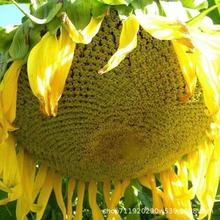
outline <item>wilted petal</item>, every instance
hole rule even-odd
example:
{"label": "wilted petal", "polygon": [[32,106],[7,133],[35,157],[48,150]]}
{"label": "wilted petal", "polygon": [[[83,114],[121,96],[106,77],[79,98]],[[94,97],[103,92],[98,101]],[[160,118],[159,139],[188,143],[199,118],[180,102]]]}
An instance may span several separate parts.
{"label": "wilted petal", "polygon": [[218,56],[220,57],[220,32],[218,31],[208,34],[210,33],[205,33],[198,30],[192,30],[190,33],[190,35],[192,39],[193,44],[197,49],[201,51],[201,53],[206,54],[207,57],[212,58]]}
{"label": "wilted petal", "polygon": [[57,57],[57,66],[53,76],[52,76],[50,81],[51,93],[49,99],[50,99],[51,111],[52,115],[56,115],[57,114],[57,110],[58,102],[62,94],[68,74],[72,63],[75,48],[75,44],[69,37],[67,32],[63,29],[61,31],[61,35],[59,39],[59,51]]}
{"label": "wilted petal", "polygon": [[102,74],[111,70],[119,65],[120,63],[127,55],[129,53],[137,46],[137,33],[139,29],[139,24],[135,16],[134,15],[130,15],[123,23],[122,31],[120,37],[119,45],[118,49],[115,54],[111,57],[107,64],[100,70],[99,71],[100,74]]}
{"label": "wilted petal", "polygon": [[207,107],[211,115],[214,116],[218,111],[220,107],[220,87],[218,79],[218,74],[216,71],[215,67],[207,56],[204,55],[197,51],[196,58],[197,62],[196,71],[197,76],[203,90],[204,100]]}
{"label": "wilted petal", "polygon": [[166,17],[155,15],[148,15],[144,14],[141,10],[136,10],[135,13],[138,20],[138,21],[145,31],[151,34],[152,36],[161,40],[167,40],[180,39],[184,38],[188,39],[188,32],[187,28],[184,24],[177,20],[172,20]]}
{"label": "wilted petal", "polygon": [[196,62],[194,53],[188,48],[184,45],[177,42],[173,40],[172,42],[178,59],[183,75],[186,82],[186,96],[181,98],[182,101],[187,101],[194,93],[194,92],[196,85],[197,80],[196,73]]}
{"label": "wilted petal", "polygon": [[89,44],[94,36],[97,34],[100,28],[103,18],[103,16],[97,17],[96,18],[92,17],[88,25],[81,31],[82,30],[77,30],[73,23],[71,21],[66,14],[63,17],[63,25],[66,30],[69,34],[69,35],[73,42],[78,43]]}
{"label": "wilted petal", "polygon": [[12,125],[13,121],[15,120],[16,114],[16,110],[17,90],[17,83],[21,68],[23,64],[23,60],[18,60],[13,62],[5,74],[3,79],[0,85],[0,142],[1,142],[8,137],[8,131],[11,131],[15,129]]}
{"label": "wilted petal", "polygon": [[55,35],[51,34],[48,31],[43,37],[39,43],[32,49],[28,58],[28,75],[30,86],[35,96],[38,97],[39,101],[40,101],[41,109],[45,114],[50,115],[51,115],[50,103],[49,97],[52,91],[51,88],[50,82],[56,70],[57,61],[59,49],[59,43]]}

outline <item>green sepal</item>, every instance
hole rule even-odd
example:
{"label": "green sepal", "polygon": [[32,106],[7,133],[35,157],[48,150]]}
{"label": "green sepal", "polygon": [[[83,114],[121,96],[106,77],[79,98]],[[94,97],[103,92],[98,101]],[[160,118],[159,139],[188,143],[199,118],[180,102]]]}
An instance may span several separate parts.
{"label": "green sepal", "polygon": [[120,17],[126,16],[126,17],[130,15],[132,13],[133,9],[133,7],[131,5],[127,6],[117,5],[119,6],[114,6],[113,8],[117,11]]}
{"label": "green sepal", "polygon": [[29,52],[31,51],[32,47],[34,47],[41,39],[41,34],[42,32],[46,32],[46,27],[41,25],[38,25],[34,26],[34,28],[31,28],[29,33],[30,39],[29,37],[30,41],[29,44],[30,42]]}
{"label": "green sepal", "polygon": [[16,32],[17,28],[16,26],[12,26],[12,28],[11,26],[9,31],[9,28],[4,28],[0,27],[0,51],[4,51],[8,50],[10,46],[14,36]]}
{"label": "green sepal", "polygon": [[26,55],[28,53],[29,47],[29,32],[31,27],[30,25],[30,21],[26,21],[25,23],[20,26],[19,27],[15,34],[11,45],[9,49],[9,53],[12,59],[14,60],[19,59],[23,59]]}
{"label": "green sepal", "polygon": [[47,30],[53,34],[56,34],[58,30],[61,26],[61,19],[57,17],[55,17],[51,22],[47,24]]}
{"label": "green sepal", "polygon": [[10,58],[8,51],[4,52],[1,51],[0,54],[0,83],[7,69],[8,63],[12,61]]}

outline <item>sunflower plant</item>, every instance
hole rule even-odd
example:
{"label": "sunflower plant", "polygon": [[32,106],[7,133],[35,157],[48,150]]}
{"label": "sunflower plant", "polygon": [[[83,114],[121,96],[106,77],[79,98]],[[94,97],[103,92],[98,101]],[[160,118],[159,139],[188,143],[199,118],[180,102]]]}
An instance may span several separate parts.
{"label": "sunflower plant", "polygon": [[[173,220],[210,219],[217,193],[220,174],[220,42],[219,10],[220,3],[216,1],[202,1],[185,0],[181,1],[149,0],[34,0],[29,3],[30,11],[25,11],[19,3],[11,0],[24,15],[21,25],[0,29],[0,190],[0,204],[15,211],[17,220],[34,219],[76,219],[112,220],[125,219],[168,219]],[[10,2],[4,0],[0,0],[2,4]]]}

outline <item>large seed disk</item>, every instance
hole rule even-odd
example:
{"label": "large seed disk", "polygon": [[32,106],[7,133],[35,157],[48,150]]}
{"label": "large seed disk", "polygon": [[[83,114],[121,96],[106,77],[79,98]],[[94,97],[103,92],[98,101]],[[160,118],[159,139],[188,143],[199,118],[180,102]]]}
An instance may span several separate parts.
{"label": "large seed disk", "polygon": [[86,181],[92,179],[97,181],[135,177],[150,171],[157,172],[168,167],[185,154],[194,150],[200,141],[204,140],[205,132],[211,121],[206,115],[201,91],[199,85],[194,96],[187,104],[179,101],[185,94],[185,83],[174,51],[170,42],[165,42],[154,39],[141,30],[138,37],[138,47],[115,69],[101,76],[96,72],[104,65],[117,48],[121,25],[115,14],[106,18],[99,33],[89,45],[78,45],[75,54],[71,70],[68,77],[63,95],[59,101],[58,114],[56,118],[48,118],[39,112],[39,103],[30,90],[25,70],[21,73],[19,82],[16,126],[20,128],[16,132],[18,146],[25,148],[34,158],[44,161],[50,166],[62,174]]}

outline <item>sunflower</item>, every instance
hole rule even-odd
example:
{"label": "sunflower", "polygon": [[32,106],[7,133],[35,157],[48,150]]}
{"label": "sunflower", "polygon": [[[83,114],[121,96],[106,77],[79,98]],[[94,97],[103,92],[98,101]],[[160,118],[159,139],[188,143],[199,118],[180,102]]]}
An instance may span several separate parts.
{"label": "sunflower", "polygon": [[[30,212],[35,213],[37,220],[42,218],[52,191],[65,220],[82,219],[84,202],[88,198],[93,220],[116,220],[122,218],[118,210],[118,204],[124,202],[126,190],[134,179],[152,192],[152,209],[156,214],[165,215],[171,220],[183,220],[194,219],[192,201],[196,199],[200,204],[199,219],[210,218],[218,186],[220,174],[220,83],[219,79],[220,64],[220,28],[206,15],[219,5],[206,9],[205,1],[201,4],[188,5],[188,1],[90,0],[86,1],[80,0],[73,1],[65,0],[61,2],[51,1],[32,2],[30,13],[24,11],[19,4],[13,2],[25,15],[22,24],[9,31],[1,32],[3,43],[1,55],[4,62],[1,66],[2,79],[0,86],[0,190],[5,192],[5,197],[0,200],[0,205],[4,205],[12,201],[17,201],[16,216],[18,220],[25,220]],[[104,205],[108,211],[104,214],[96,199],[99,194],[104,197]]]}

